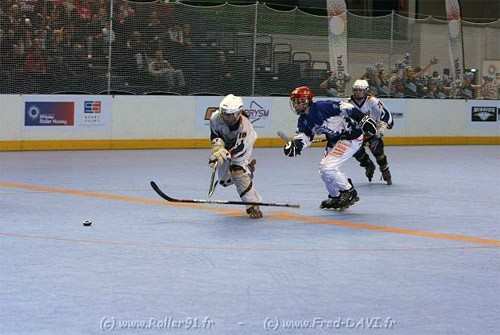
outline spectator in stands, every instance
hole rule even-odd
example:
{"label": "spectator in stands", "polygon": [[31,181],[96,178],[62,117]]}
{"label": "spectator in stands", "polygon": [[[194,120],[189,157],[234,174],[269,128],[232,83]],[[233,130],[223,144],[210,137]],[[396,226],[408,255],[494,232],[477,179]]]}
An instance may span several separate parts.
{"label": "spectator in stands", "polygon": [[375,78],[377,86],[378,94],[379,97],[384,96],[389,96],[389,91],[390,93],[389,86],[389,75],[387,74],[386,73],[384,65],[382,63],[378,63],[375,65],[376,71],[376,76]]}
{"label": "spectator in stands", "polygon": [[487,75],[488,76],[483,76],[483,83],[481,86],[480,90],[480,94],[483,99],[498,99],[498,87],[496,81],[495,81],[493,76]]}
{"label": "spectator in stands", "polygon": [[476,98],[476,90],[481,87],[479,86],[481,85],[474,85],[473,83],[475,75],[471,72],[465,72],[464,75],[463,80],[461,81],[456,82],[456,87],[455,94],[456,92],[456,97],[460,99],[472,99]]}
{"label": "spectator in stands", "polygon": [[148,48],[149,46],[149,51],[161,49],[164,47],[163,40],[162,36],[164,35],[165,27],[162,22],[158,13],[159,12],[155,10],[151,12],[149,17],[149,21],[146,27],[145,32],[145,36],[147,43]]}
{"label": "spectator in stands", "polygon": [[128,1],[123,1],[118,5],[118,10],[117,21],[123,24],[128,20],[133,17],[135,16],[135,10],[129,5]]}
{"label": "spectator in stands", "polygon": [[47,23],[51,28],[51,29],[56,30],[63,29],[65,25],[69,24],[69,18],[67,14],[66,10],[63,4],[59,4],[54,7],[48,18]]}
{"label": "spectator in stands", "polygon": [[452,80],[453,82],[453,78],[450,74],[450,69],[448,68],[444,68],[443,71],[443,73],[441,77],[442,85],[446,87],[451,86]]}
{"label": "spectator in stands", "polygon": [[192,46],[192,31],[191,24],[189,23],[185,23],[182,25],[183,43],[184,47],[187,48],[191,48]]}
{"label": "spectator in stands", "polygon": [[48,72],[53,75],[54,80],[54,84],[57,90],[63,90],[64,86],[60,79],[61,78],[68,78],[70,73],[67,61],[68,56],[71,49],[71,45],[70,41],[66,39],[65,31],[62,29],[58,30],[54,30],[51,37],[49,38],[49,42],[47,50],[49,62],[48,65]]}
{"label": "spectator in stands", "polygon": [[144,71],[146,69],[147,59],[146,61],[147,53],[147,47],[145,42],[143,39],[142,34],[138,31],[134,31],[132,34],[132,39],[128,40],[126,45],[128,52],[131,57],[132,61],[134,65],[133,68],[140,72]]}
{"label": "spectator in stands", "polygon": [[182,88],[185,86],[185,81],[184,76],[182,70],[178,70],[173,68],[167,59],[164,58],[163,50],[156,50],[154,54],[154,58],[149,64],[148,68],[149,72],[157,82],[161,83],[166,82],[169,89],[177,87]]}
{"label": "spectator in stands", "polygon": [[333,71],[330,72],[330,76],[322,82],[320,84],[320,88],[325,90],[327,96],[334,97],[347,97],[348,94],[346,90],[348,82],[352,79],[348,73]]}
{"label": "spectator in stands", "polygon": [[417,98],[419,91],[417,79],[416,72],[414,68],[410,66],[408,66],[404,69],[403,74],[402,81],[404,89],[404,97],[411,98]]}
{"label": "spectator in stands", "polygon": [[23,71],[27,82],[33,85],[30,89],[33,93],[44,93],[42,88],[47,81],[47,77],[46,77],[48,65],[48,61],[47,57],[45,53],[42,49],[41,42],[37,39],[35,39],[31,47],[28,51],[25,59]]}
{"label": "spectator in stands", "polygon": [[365,79],[369,85],[369,94],[376,96],[387,96],[389,93],[389,84],[387,76],[386,78],[384,67],[382,63],[378,63],[374,66],[370,66],[366,68],[366,72],[361,76],[361,79]]}
{"label": "spectator in stands", "polygon": [[184,39],[184,32],[181,24],[177,23],[168,28],[166,46],[169,51],[169,53],[172,57],[175,66],[179,66],[183,65],[180,61],[182,58],[185,50]]}
{"label": "spectator in stands", "polygon": [[79,18],[79,19],[86,22],[90,22],[91,19],[93,15],[93,12],[91,8],[92,2],[88,1],[82,1],[76,0],[74,4],[75,4],[76,15],[77,14]]}
{"label": "spectator in stands", "polygon": [[396,98],[403,98],[405,95],[405,89],[403,83],[403,81],[400,75],[400,70],[398,69],[394,69],[391,77],[390,77],[388,85],[389,85],[390,96]]}
{"label": "spectator in stands", "polygon": [[183,35],[183,29],[181,25],[180,24],[176,24],[168,28],[168,32],[169,40],[174,43],[181,44],[183,44],[184,40]]}
{"label": "spectator in stands", "polygon": [[45,53],[42,49],[41,42],[37,39],[35,39],[31,47],[27,52],[24,64],[24,72],[28,74],[47,74],[47,57]]}
{"label": "spectator in stands", "polygon": [[8,28],[8,30],[3,32],[3,36],[0,51],[1,60],[0,63],[0,68],[4,71],[10,72],[11,73],[15,71],[16,69],[20,69],[20,64],[15,62],[20,60],[15,57],[15,53],[14,49],[16,44],[16,38],[14,30]]}
{"label": "spectator in stands", "polygon": [[427,81],[427,86],[426,86],[424,98],[439,99],[443,99],[447,98],[447,94],[444,90],[442,85],[440,85],[440,80],[436,78],[429,78]]}
{"label": "spectator in stands", "polygon": [[215,60],[211,69],[212,72],[210,76],[212,81],[211,87],[216,91],[214,92],[224,95],[228,92],[234,89],[235,82],[231,66],[227,61],[226,55],[223,50],[218,50],[215,56]]}
{"label": "spectator in stands", "polygon": [[86,48],[81,42],[75,41],[72,45],[71,49],[66,51],[68,56],[65,59],[65,63],[68,64],[69,69],[74,77],[83,78],[88,77],[89,66]]}

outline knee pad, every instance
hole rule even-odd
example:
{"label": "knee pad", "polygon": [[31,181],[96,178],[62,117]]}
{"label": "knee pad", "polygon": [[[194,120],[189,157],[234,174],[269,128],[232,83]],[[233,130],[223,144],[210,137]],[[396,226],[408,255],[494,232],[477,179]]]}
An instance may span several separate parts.
{"label": "knee pad", "polygon": [[381,170],[383,170],[387,169],[388,165],[387,157],[384,154],[380,156],[376,156],[377,163],[379,166]]}
{"label": "knee pad", "polygon": [[249,174],[243,167],[236,165],[231,165],[230,168],[231,177],[232,181],[236,187],[238,193],[241,198],[251,190],[253,186],[252,179]]}
{"label": "knee pad", "polygon": [[373,154],[375,157],[384,155],[384,143],[382,138],[380,137],[375,137],[371,140],[370,141],[369,146],[370,150]]}
{"label": "knee pad", "polygon": [[362,146],[356,153],[354,156],[356,160],[360,163],[360,166],[365,167],[370,165],[371,164],[372,164],[371,160],[368,154],[365,150],[364,146]]}
{"label": "knee pad", "polygon": [[244,173],[245,173],[245,169],[243,167],[239,165],[233,165],[235,164],[231,165],[230,165],[229,169],[232,177],[234,175],[238,175]]}
{"label": "knee pad", "polygon": [[364,146],[362,145],[354,155],[353,155],[355,159],[359,161],[359,162],[363,161],[363,160],[367,154]]}

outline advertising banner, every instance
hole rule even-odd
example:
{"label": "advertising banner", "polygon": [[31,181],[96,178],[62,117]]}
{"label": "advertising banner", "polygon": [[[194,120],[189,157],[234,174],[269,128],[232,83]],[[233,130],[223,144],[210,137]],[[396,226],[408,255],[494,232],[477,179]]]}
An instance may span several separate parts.
{"label": "advertising banner", "polygon": [[348,72],[347,37],[347,7],[344,0],[327,0],[328,24],[329,57],[331,69],[335,71],[339,77],[344,77]]}
{"label": "advertising banner", "polygon": [[463,79],[464,65],[463,42],[462,36],[461,19],[461,9],[458,0],[446,0],[445,3],[448,22],[449,34],[448,33],[449,41],[449,48],[450,60],[454,71],[453,75],[454,79]]}
{"label": "advertising banner", "polygon": [[25,102],[24,109],[25,120],[24,125],[27,126],[74,126],[75,108],[74,102],[50,101],[29,101]]}
{"label": "advertising banner", "polygon": [[500,124],[498,121],[500,120],[499,116],[500,110],[500,100],[469,100],[466,105],[467,105],[467,117],[469,124],[473,125],[488,126]]}
{"label": "advertising banner", "polygon": [[[243,97],[244,106],[245,112],[248,116],[255,129],[270,128],[271,124],[271,120],[272,98],[268,97]],[[209,126],[209,121],[211,116],[217,109],[223,97],[215,96],[196,96],[196,113],[199,126],[205,127]]]}
{"label": "advertising banner", "polygon": [[111,118],[112,96],[62,95],[28,95],[24,97],[24,127],[43,126],[60,126],[83,127],[92,127],[97,126],[111,129]]}

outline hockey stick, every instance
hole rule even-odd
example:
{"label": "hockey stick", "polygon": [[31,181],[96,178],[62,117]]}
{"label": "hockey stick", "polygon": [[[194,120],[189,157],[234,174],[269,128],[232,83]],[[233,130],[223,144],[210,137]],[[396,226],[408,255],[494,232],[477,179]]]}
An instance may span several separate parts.
{"label": "hockey stick", "polygon": [[293,139],[287,135],[282,131],[278,131],[277,134],[281,139],[283,142],[287,143],[291,141]]}
{"label": "hockey stick", "polygon": [[[277,134],[285,143],[287,143],[293,140],[293,137],[290,137],[287,135],[282,131],[278,131]],[[326,142],[327,141],[326,137],[325,137],[321,135],[321,137],[314,138],[312,142],[313,144],[316,143]]]}
{"label": "hockey stick", "polygon": [[208,195],[209,200],[210,198],[213,194],[217,185],[217,182],[215,178],[217,170],[218,164],[216,161],[211,169],[212,169],[210,180]]}
{"label": "hockey stick", "polygon": [[229,205],[238,205],[259,206],[282,207],[287,207],[298,208],[301,206],[297,204],[277,203],[254,202],[238,201],[212,200],[185,199],[179,199],[173,198],[164,193],[158,186],[154,181],[150,181],[151,186],[158,195],[164,199],[170,202],[185,203],[212,204]]}

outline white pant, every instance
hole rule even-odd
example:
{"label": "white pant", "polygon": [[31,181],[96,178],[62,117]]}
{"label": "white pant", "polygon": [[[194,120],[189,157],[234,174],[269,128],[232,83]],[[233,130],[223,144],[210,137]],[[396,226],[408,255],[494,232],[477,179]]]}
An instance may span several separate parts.
{"label": "white pant", "polygon": [[[260,195],[253,186],[253,177],[248,165],[251,160],[252,150],[253,152],[253,146],[256,140],[256,136],[255,132],[249,132],[247,136],[237,141],[234,147],[236,147],[243,143],[244,147],[239,153],[231,154],[231,158],[224,161],[222,165],[218,169],[218,175],[221,185],[225,187],[234,184],[242,201],[255,202],[260,202],[262,199]],[[231,173],[230,168],[231,165],[237,165],[244,169],[236,173]]]}
{"label": "white pant", "polygon": [[334,197],[339,195],[339,190],[347,190],[351,188],[347,176],[340,171],[340,166],[355,154],[361,146],[363,142],[363,136],[361,136],[353,140],[342,140],[336,143],[336,145],[332,148],[327,148],[323,158],[320,163],[320,167],[319,172],[328,192],[330,196]]}

